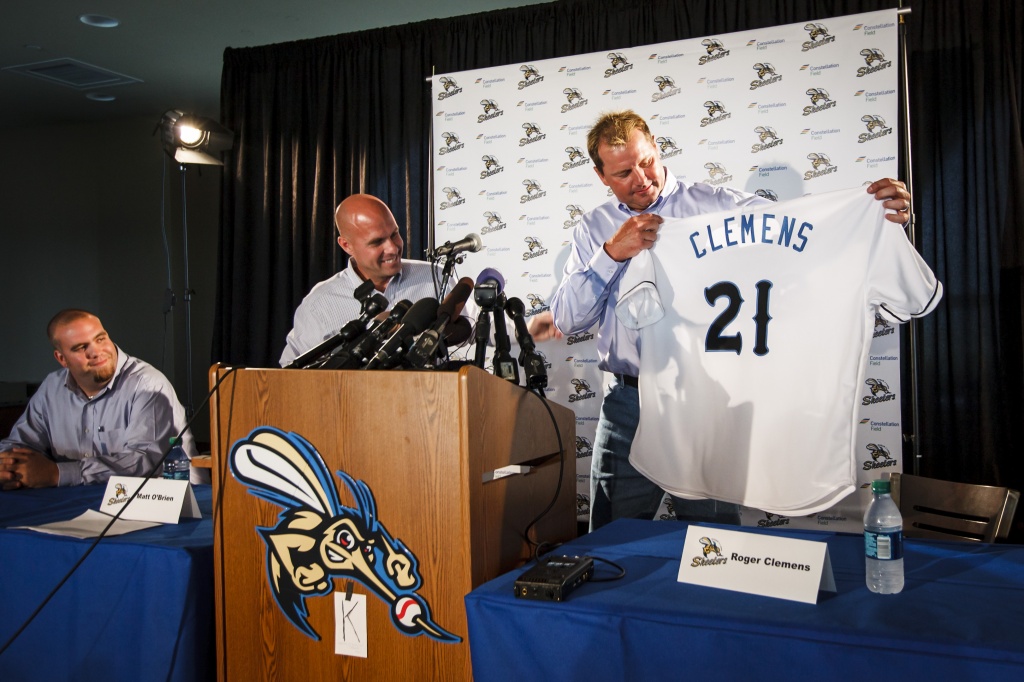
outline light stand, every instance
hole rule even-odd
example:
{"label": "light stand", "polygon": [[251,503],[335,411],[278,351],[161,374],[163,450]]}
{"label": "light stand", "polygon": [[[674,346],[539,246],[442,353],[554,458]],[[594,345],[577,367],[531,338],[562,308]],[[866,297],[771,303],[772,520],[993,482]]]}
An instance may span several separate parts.
{"label": "light stand", "polygon": [[190,285],[187,217],[186,164],[223,165],[220,154],[233,146],[233,132],[211,119],[175,110],[168,110],[162,117],[158,127],[165,152],[178,163],[181,179],[181,209],[184,274],[185,328],[186,394],[185,408],[187,417],[191,419],[194,412],[193,398],[191,304],[195,294]]}

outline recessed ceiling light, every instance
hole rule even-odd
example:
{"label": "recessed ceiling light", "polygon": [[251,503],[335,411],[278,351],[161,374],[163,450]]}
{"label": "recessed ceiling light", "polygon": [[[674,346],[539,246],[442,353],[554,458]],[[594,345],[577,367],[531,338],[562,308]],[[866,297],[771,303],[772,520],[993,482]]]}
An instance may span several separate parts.
{"label": "recessed ceiling light", "polygon": [[97,14],[84,14],[79,17],[80,22],[90,26],[104,28],[111,28],[119,26],[119,21],[115,18]]}
{"label": "recessed ceiling light", "polygon": [[91,100],[101,102],[106,102],[115,101],[116,97],[112,95],[101,93],[88,93],[85,97]]}

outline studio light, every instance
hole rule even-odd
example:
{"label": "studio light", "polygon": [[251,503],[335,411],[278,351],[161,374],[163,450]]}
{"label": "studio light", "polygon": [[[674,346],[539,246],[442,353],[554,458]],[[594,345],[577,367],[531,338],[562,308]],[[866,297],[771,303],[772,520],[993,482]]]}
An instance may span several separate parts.
{"label": "studio light", "polygon": [[173,109],[164,113],[160,124],[160,128],[163,145],[167,154],[182,164],[223,165],[221,157],[222,152],[230,150],[233,144],[233,132],[209,118]]}
{"label": "studio light", "polygon": [[[164,113],[158,126],[164,151],[178,163],[181,180],[181,208],[184,274],[186,381],[186,397],[184,404],[188,418],[193,417],[191,302],[195,294],[190,287],[187,213],[186,168],[191,164],[223,166],[222,153],[232,148],[234,135],[232,131],[209,118],[172,109]],[[174,297],[169,276],[167,298],[169,302],[165,314],[174,306]]]}

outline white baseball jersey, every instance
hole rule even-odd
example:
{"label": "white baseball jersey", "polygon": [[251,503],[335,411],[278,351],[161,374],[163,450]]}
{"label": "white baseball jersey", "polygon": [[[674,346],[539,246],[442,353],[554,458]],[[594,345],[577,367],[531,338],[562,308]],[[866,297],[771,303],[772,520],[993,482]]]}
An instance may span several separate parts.
{"label": "white baseball jersey", "polygon": [[942,296],[941,285],[897,224],[884,220],[885,208],[861,187],[747,209],[663,222],[655,248],[632,259],[624,276],[616,312],[624,324],[641,329],[640,422],[629,459],[639,471],[675,495],[692,498],[713,498],[790,516],[814,513],[829,507],[856,488],[854,426],[860,397],[870,392],[864,382],[876,311],[896,323],[931,312]]}

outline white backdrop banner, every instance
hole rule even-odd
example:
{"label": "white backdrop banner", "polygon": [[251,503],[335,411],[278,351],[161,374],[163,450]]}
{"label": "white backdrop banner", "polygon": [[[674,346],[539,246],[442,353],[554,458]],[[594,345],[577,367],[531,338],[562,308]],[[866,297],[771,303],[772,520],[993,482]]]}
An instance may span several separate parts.
{"label": "white backdrop banner", "polygon": [[[648,121],[664,162],[680,180],[730,186],[779,200],[869,183],[898,173],[898,18],[896,9],[728,34],[442,75],[433,78],[433,161],[435,246],[477,232],[486,249],[468,256],[458,275],[474,277],[486,267],[504,274],[506,294],[524,300],[528,317],[548,309],[548,301],[558,283],[580,215],[612,197],[596,174],[586,151],[586,133],[603,112],[631,108]],[[824,513],[792,519],[744,508],[744,525],[814,527],[857,531],[870,493],[868,484],[884,471],[900,471],[901,449],[899,332],[878,317],[858,423],[858,492]],[[606,377],[598,368],[593,332],[538,345],[549,366],[548,398],[576,411],[578,510],[581,521],[589,516],[589,460]],[[786,453],[779,452],[779,476],[799,475],[786,469]],[[807,334],[814,334],[814,319],[808,319]]]}

